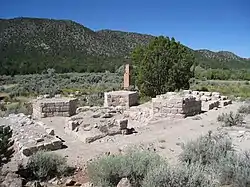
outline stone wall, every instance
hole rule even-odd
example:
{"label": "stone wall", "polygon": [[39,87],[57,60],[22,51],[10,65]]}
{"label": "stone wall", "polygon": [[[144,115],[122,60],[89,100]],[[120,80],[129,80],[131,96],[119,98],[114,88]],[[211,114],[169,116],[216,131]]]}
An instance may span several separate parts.
{"label": "stone wall", "polygon": [[68,117],[76,114],[77,104],[77,102],[78,100],[74,98],[41,98],[43,99],[38,99],[33,102],[33,117],[36,118],[41,118],[57,116],[61,116]]}
{"label": "stone wall", "polygon": [[20,152],[22,156],[30,156],[40,150],[45,150],[49,151],[61,149],[63,147],[63,143],[60,139],[55,136],[54,131],[54,130],[48,127],[43,123],[39,121],[36,121],[31,118],[31,116],[26,116],[23,114],[10,114],[9,116],[4,118],[0,119],[0,123],[4,125],[8,125],[12,128],[13,132],[13,137],[12,137],[15,143],[15,147],[17,152]]}
{"label": "stone wall", "polygon": [[202,111],[205,112],[213,109],[217,109],[217,108],[226,106],[233,103],[232,102],[227,96],[225,96],[222,95],[218,92],[214,92],[196,91],[186,90],[182,92],[186,94],[187,95],[191,95],[197,99],[202,101]]}
{"label": "stone wall", "polygon": [[182,95],[179,93],[171,92],[165,93],[167,94],[157,96],[157,97],[152,99],[153,112],[153,116],[156,117],[168,117],[179,118],[183,118],[187,116],[190,116],[201,113],[201,101],[192,96],[186,96]]}
{"label": "stone wall", "polygon": [[111,92],[108,92],[104,93],[104,105],[105,107],[109,107],[114,106],[112,107],[120,106],[128,108],[131,106],[137,105],[138,103],[138,94],[137,92],[129,91],[115,91]]}

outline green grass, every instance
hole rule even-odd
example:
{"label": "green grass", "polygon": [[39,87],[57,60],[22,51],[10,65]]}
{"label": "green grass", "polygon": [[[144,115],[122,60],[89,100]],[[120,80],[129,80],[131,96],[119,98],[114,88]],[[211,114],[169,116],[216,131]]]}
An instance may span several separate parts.
{"label": "green grass", "polygon": [[208,90],[212,92],[214,91],[219,92],[224,95],[229,96],[240,97],[243,99],[250,98],[250,86],[246,84],[244,83],[246,82],[236,82],[230,81],[226,82],[217,81],[219,82],[212,81],[214,82],[203,81],[201,81],[191,86],[191,89],[194,90],[200,89],[203,87],[207,88]]}

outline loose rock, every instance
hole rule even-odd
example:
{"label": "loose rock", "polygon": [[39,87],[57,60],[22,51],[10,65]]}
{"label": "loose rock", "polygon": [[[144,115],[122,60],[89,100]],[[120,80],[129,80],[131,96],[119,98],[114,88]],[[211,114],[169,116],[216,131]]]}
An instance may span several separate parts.
{"label": "loose rock", "polygon": [[127,179],[129,178],[122,178],[118,184],[117,187],[132,187],[132,186],[129,180]]}

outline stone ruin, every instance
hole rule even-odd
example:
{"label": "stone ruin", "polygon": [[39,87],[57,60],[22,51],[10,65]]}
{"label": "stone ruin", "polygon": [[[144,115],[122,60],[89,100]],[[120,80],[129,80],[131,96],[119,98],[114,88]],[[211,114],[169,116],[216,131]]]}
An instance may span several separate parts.
{"label": "stone ruin", "polygon": [[77,105],[78,101],[76,98],[65,98],[67,97],[58,98],[54,97],[56,98],[44,98],[33,101],[33,117],[38,119],[41,118],[57,116],[61,116],[68,117],[76,114]]}
{"label": "stone ruin", "polygon": [[[185,90],[181,92],[169,92],[165,94],[159,95],[150,102],[141,105],[137,105],[138,101],[138,93],[130,91],[117,91],[105,93],[105,101],[103,107],[91,107],[87,106],[77,108],[77,99],[73,98],[46,98],[35,100],[33,104],[33,118],[40,118],[58,116],[62,116],[66,119],[64,127],[65,133],[75,137],[85,143],[90,143],[101,139],[107,136],[134,134],[136,129],[128,127],[132,127],[144,126],[151,120],[159,118],[184,118],[188,116],[192,116],[200,113],[232,104],[231,100],[217,92],[205,92],[199,91]],[[13,130],[13,137],[15,141],[15,148],[25,156],[29,156],[40,150],[55,150],[63,148],[63,143],[61,139],[55,135],[55,131],[42,122],[33,120],[31,116],[26,116],[23,114],[12,114],[8,117],[0,118],[2,124],[10,125]]]}
{"label": "stone ruin", "polygon": [[10,114],[9,117],[2,118],[1,124],[8,125],[12,128],[13,132],[13,138],[15,141],[15,149],[23,155],[21,156],[30,156],[39,150],[44,150],[51,151],[60,149],[63,147],[63,143],[59,138],[55,136],[55,132],[52,128],[48,127],[43,123],[39,121],[35,121],[30,117],[32,116],[25,116],[25,115],[21,113],[22,114]]}
{"label": "stone ruin", "polygon": [[71,135],[85,143],[90,143],[94,141],[98,140],[107,136],[113,136],[119,134],[123,134],[123,135],[131,133],[131,129],[128,129],[128,119],[124,118],[122,108],[116,107],[82,107],[77,110],[78,114],[67,119],[64,127],[67,134]]}
{"label": "stone ruin", "polygon": [[187,95],[191,95],[197,99],[202,101],[202,111],[205,112],[213,109],[216,108],[227,106],[227,105],[232,104],[232,100],[228,99],[228,97],[226,96],[221,95],[219,92],[210,92],[198,91],[184,90],[186,91],[182,91]]}
{"label": "stone ruin", "polygon": [[169,92],[165,94],[159,95],[152,99],[152,101],[141,105],[135,106],[138,102],[138,95],[136,92],[124,91],[118,91],[105,93],[105,98],[104,107],[91,107],[87,106],[78,108],[76,112],[78,114],[71,117],[66,120],[64,129],[66,133],[75,137],[85,143],[90,143],[105,137],[108,136],[113,136],[119,134],[127,134],[135,132],[133,128],[129,129],[128,126],[132,124],[135,127],[145,125],[152,120],[162,118],[184,118],[189,116],[193,116],[202,112],[225,106],[232,103],[226,96],[222,96],[217,92],[202,92],[187,90],[180,92]]}
{"label": "stone ruin", "polygon": [[177,92],[167,92],[166,94],[155,96],[157,97],[152,99],[152,104],[153,116],[156,117],[165,117],[180,118],[184,118],[188,116],[192,116],[198,114],[202,112],[206,112],[213,109],[226,106],[226,105],[231,104],[232,104],[232,101],[227,98],[229,97],[223,96],[218,92],[205,92],[201,91],[183,90],[185,91]]}
{"label": "stone ruin", "polygon": [[111,91],[113,92],[108,92],[104,93],[104,106],[107,107],[114,107],[119,106],[128,108],[130,107],[138,104],[138,93],[134,91]]}
{"label": "stone ruin", "polygon": [[191,96],[185,96],[181,95],[181,93],[172,92],[168,92],[168,93],[161,95],[159,95],[152,99],[153,111],[154,118],[155,117],[161,117],[184,118],[188,116],[193,116],[193,115],[201,113],[201,101],[190,95]]}

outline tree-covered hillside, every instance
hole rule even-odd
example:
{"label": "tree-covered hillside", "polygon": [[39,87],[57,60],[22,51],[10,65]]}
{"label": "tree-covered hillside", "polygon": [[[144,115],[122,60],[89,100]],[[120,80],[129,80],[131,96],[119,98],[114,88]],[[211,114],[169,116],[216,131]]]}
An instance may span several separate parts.
{"label": "tree-covered hillside", "polygon": [[[130,61],[129,57],[131,52],[137,45],[147,45],[154,36],[142,34],[123,32],[119,31],[103,30],[96,32],[77,23],[69,20],[58,20],[34,18],[16,18],[14,19],[0,19],[0,74],[5,74],[9,75],[18,74],[39,73],[49,68],[53,68],[58,72],[101,72],[107,70],[113,72],[123,64]],[[203,67],[220,68],[250,68],[250,61],[236,56],[228,52],[218,52],[220,53],[209,52],[215,55],[209,55],[203,51],[194,51],[198,61]]]}

